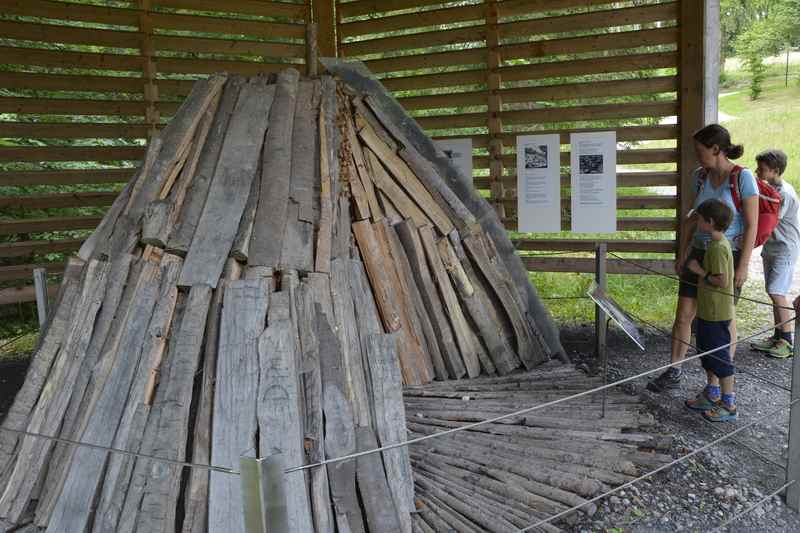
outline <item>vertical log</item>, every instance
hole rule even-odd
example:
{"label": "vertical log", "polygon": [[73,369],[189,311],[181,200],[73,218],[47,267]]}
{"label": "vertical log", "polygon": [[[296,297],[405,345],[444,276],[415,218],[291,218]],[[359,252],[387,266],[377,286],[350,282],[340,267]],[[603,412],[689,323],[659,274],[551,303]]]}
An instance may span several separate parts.
{"label": "vertical log", "polygon": [[152,42],[153,24],[149,13],[152,6],[152,0],[137,0],[137,6],[141,11],[139,18],[139,31],[141,35],[140,51],[142,58],[142,76],[144,83],[145,121],[148,127],[148,138],[152,139],[157,134],[160,115],[156,107],[159,97],[156,75],[157,71],[155,59],[155,48]]}
{"label": "vertical log", "polygon": [[490,199],[500,219],[503,220],[506,216],[503,201],[505,197],[505,188],[502,181],[503,175],[503,146],[502,139],[503,125],[500,116],[502,109],[502,98],[499,93],[502,85],[499,70],[502,65],[502,57],[499,51],[500,40],[498,27],[499,17],[499,0],[484,0],[485,10],[487,58],[488,76],[488,118],[490,166],[490,184],[491,194]]}

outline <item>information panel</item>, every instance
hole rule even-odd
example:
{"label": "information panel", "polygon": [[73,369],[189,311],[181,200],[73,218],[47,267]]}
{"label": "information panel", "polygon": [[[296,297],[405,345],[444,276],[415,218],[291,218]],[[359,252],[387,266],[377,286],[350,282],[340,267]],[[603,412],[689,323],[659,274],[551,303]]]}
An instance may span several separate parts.
{"label": "information panel", "polygon": [[571,228],[573,232],[598,233],[615,232],[617,219],[616,200],[616,132],[583,133],[571,133],[571,203],[572,219]]}
{"label": "information panel", "polygon": [[518,232],[561,232],[560,157],[560,138],[558,134],[517,136],[517,194]]}

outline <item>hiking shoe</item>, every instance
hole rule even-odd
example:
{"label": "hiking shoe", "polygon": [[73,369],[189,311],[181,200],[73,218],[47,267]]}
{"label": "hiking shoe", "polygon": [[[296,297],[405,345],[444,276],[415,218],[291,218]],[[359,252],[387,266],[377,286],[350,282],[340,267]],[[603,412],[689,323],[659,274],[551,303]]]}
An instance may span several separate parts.
{"label": "hiking shoe", "polygon": [[736,421],[738,417],[737,410],[735,406],[730,407],[726,406],[723,402],[719,402],[713,409],[703,412],[703,417],[710,422],[723,422]]}
{"label": "hiking shoe", "polygon": [[765,351],[765,355],[775,358],[781,359],[785,359],[793,356],[793,346],[789,342],[784,339],[778,339],[771,348]]}
{"label": "hiking shoe", "polygon": [[708,397],[706,391],[704,390],[698,393],[694,399],[688,399],[684,402],[687,408],[697,411],[706,411],[713,410],[720,403],[720,399],[713,400]]}
{"label": "hiking shoe", "polygon": [[769,337],[765,337],[757,340],[750,343],[750,349],[757,351],[769,351],[777,343],[779,339],[773,336]]}
{"label": "hiking shoe", "polygon": [[669,389],[675,389],[680,387],[682,376],[682,372],[673,368],[669,368],[647,384],[647,389],[652,392],[659,393]]}

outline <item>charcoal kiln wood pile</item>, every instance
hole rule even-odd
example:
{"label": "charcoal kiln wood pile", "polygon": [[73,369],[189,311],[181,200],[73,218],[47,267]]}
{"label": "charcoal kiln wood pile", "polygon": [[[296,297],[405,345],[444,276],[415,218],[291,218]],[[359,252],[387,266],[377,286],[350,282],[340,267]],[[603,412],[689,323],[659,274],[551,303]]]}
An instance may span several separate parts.
{"label": "charcoal kiln wood pile", "polygon": [[[67,268],[53,312],[41,336],[25,382],[1,427],[85,443],[91,448],[0,430],[0,531],[101,532],[244,532],[240,483],[239,458],[282,454],[286,466],[304,465],[396,443],[591,383],[571,371],[553,370],[539,376],[535,367],[563,354],[555,328],[538,301],[491,208],[471,190],[454,186],[453,168],[431,151],[431,143],[381,90],[366,91],[329,74],[306,79],[290,68],[276,75],[247,78],[220,75],[198,82],[171,122],[149,144],[145,161]],[[642,422],[621,399],[604,422],[541,414],[408,450],[402,447],[285,475],[284,486],[289,523],[294,532],[440,531],[444,523],[481,531],[480,521],[466,507],[482,512],[494,485],[524,482],[507,504],[510,524],[570,504],[599,487],[624,481],[631,472],[618,470],[610,456],[619,451],[619,464],[634,465],[636,442],[605,437]],[[473,508],[461,481],[444,490],[442,484],[465,468],[484,469],[474,461],[486,451],[486,434],[504,435],[507,462],[525,439],[552,450],[548,441],[573,441],[573,433],[609,443],[581,475],[552,467],[553,494],[531,489],[545,486],[536,465],[558,461],[546,452],[525,455],[526,469],[509,471],[499,464],[475,487]],[[458,391],[474,377],[475,395],[486,397],[464,408]],[[483,387],[514,387],[524,389],[498,395]],[[459,453],[439,457],[449,441]],[[566,389],[546,389],[563,378]],[[187,468],[184,462],[216,468]]]}

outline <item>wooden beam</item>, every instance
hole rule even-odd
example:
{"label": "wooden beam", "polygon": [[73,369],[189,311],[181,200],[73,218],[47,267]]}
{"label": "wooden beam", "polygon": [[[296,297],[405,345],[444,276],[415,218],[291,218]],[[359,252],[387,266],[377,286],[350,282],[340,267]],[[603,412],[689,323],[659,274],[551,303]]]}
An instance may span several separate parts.
{"label": "wooden beam", "polygon": [[[27,285],[29,286],[12,287],[0,289],[0,305],[7,305],[11,304],[31,302],[35,300],[35,289],[33,285]],[[58,292],[59,287],[55,285],[48,286],[48,295],[50,298],[54,298]]]}
{"label": "wooden beam", "polygon": [[503,122],[501,116],[503,108],[503,98],[499,91],[502,86],[501,76],[498,70],[502,64],[502,59],[497,50],[500,44],[500,35],[497,26],[500,19],[499,4],[498,0],[484,0],[484,6],[485,10],[486,38],[488,78],[488,112],[489,156],[490,201],[501,219],[505,217],[505,207],[501,201],[505,196],[505,188],[501,179],[504,173],[503,148],[503,141],[500,136],[503,131]]}
{"label": "wooden beam", "polygon": [[160,121],[160,115],[156,105],[159,99],[158,88],[156,80],[157,70],[155,58],[155,44],[153,40],[153,24],[149,14],[152,6],[152,0],[137,0],[137,5],[142,11],[139,17],[138,23],[140,35],[139,49],[142,56],[142,64],[141,68],[144,84],[145,122],[148,127],[148,138],[151,138],[157,134],[157,125]]}
{"label": "wooden beam", "polygon": [[320,57],[338,57],[336,27],[337,29],[337,11],[334,0],[312,0],[313,21],[317,24],[317,40]]}
{"label": "wooden beam", "polygon": [[64,193],[9,196],[0,196],[0,209],[37,209],[68,208],[111,205],[117,196],[117,192],[88,192],[84,193]]}
{"label": "wooden beam", "polygon": [[518,251],[578,251],[593,252],[596,244],[602,242],[606,244],[608,251],[613,252],[665,253],[673,253],[675,249],[675,240],[660,240],[652,239],[630,240],[558,239],[532,239],[520,238],[511,240]]}
{"label": "wooden beam", "polygon": [[30,264],[6,266],[0,267],[0,282],[19,280],[30,280],[35,270],[41,269],[48,273],[61,273],[64,269],[65,263],[42,263],[40,264]]}
{"label": "wooden beam", "polygon": [[50,218],[38,219],[5,220],[0,223],[0,235],[11,235],[23,233],[31,233],[61,231],[84,229],[92,229],[98,225],[102,219],[101,217],[48,217]]}
{"label": "wooden beam", "polygon": [[[530,257],[522,257],[522,262],[529,271],[544,272],[595,273],[595,258]],[[609,274],[654,275],[654,273],[619,260],[609,260],[607,266]],[[631,259],[636,263],[663,274],[674,274],[674,262],[670,260],[642,259]]]}
{"label": "wooden beam", "polygon": [[135,172],[135,168],[110,168],[104,169],[37,171],[18,171],[0,172],[0,186],[8,186],[15,187],[37,185],[68,185],[127,182]]}

